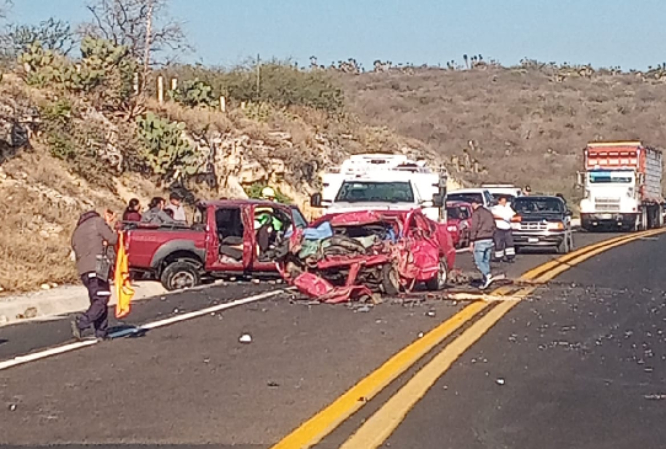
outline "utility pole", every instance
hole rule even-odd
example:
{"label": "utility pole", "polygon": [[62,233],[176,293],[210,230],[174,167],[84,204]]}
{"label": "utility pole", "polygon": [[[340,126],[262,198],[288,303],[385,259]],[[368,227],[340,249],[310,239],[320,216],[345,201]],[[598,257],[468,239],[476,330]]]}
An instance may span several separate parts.
{"label": "utility pole", "polygon": [[260,98],[260,91],[261,87],[260,83],[261,77],[261,63],[260,56],[261,55],[257,54],[257,59],[256,80],[256,89],[257,95],[256,99],[259,100]]}
{"label": "utility pole", "polygon": [[141,93],[145,92],[145,90],[147,79],[150,62],[150,51],[152,36],[152,23],[154,7],[154,0],[147,0],[147,4],[148,8],[146,19],[146,32],[145,41],[144,56],[143,67],[142,86]]}

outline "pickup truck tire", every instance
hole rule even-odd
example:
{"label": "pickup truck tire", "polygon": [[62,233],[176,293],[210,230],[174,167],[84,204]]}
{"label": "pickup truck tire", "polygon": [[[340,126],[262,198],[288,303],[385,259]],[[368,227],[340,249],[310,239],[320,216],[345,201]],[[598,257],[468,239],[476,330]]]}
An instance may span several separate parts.
{"label": "pickup truck tire", "polygon": [[437,276],[425,282],[427,290],[435,291],[442,290],[446,287],[446,283],[448,279],[448,269],[445,259],[440,260],[439,269]]}
{"label": "pickup truck tire", "polygon": [[160,278],[162,285],[169,291],[194,287],[200,284],[200,276],[198,268],[190,262],[184,261],[176,261],[171,263],[164,269]]}
{"label": "pickup truck tire", "polygon": [[382,291],[386,294],[392,296],[399,294],[399,275],[397,269],[391,264],[387,264],[382,267],[381,278],[381,283]]}

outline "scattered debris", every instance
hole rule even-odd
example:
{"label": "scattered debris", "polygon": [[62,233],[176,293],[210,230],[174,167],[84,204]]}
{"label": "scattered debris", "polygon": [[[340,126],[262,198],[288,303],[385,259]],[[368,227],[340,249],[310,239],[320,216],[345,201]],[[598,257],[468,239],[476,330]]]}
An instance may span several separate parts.
{"label": "scattered debris", "polygon": [[51,286],[49,284],[45,283],[40,286],[40,288],[43,290],[47,290],[51,289]]}
{"label": "scattered debris", "polygon": [[666,394],[650,394],[648,395],[644,395],[644,398],[648,400],[662,400],[666,399]]}
{"label": "scattered debris", "polygon": [[436,316],[436,312],[433,310],[429,310],[431,311],[426,312],[426,316],[430,317],[434,317]]}
{"label": "scattered debris", "polygon": [[502,378],[498,378],[496,381],[497,384],[499,385],[503,385],[505,384],[505,380]]}
{"label": "scattered debris", "polygon": [[242,343],[248,344],[252,342],[252,336],[249,334],[244,334],[239,338],[239,342]]}
{"label": "scattered debris", "polygon": [[268,387],[275,388],[280,386],[280,384],[274,381],[269,381],[267,384]]}
{"label": "scattered debris", "polygon": [[424,333],[423,332],[419,332],[418,334],[418,338],[422,338],[424,335]]}
{"label": "scattered debris", "polygon": [[11,411],[16,411],[17,407],[17,405],[15,404],[10,404],[8,408],[10,412]]}

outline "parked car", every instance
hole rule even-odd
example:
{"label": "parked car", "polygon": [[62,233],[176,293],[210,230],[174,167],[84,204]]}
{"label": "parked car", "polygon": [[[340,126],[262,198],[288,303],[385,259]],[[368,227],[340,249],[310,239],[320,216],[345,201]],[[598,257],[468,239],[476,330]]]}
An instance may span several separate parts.
{"label": "parked car", "polygon": [[471,204],[465,202],[447,201],[446,205],[447,229],[451,235],[452,241],[455,248],[464,248],[470,245],[470,238],[471,218],[473,211]]}
{"label": "parked car", "polygon": [[307,227],[307,222],[297,207],[272,202],[248,200],[220,200],[200,203],[197,207],[193,226],[162,226],[131,223],[124,223],[125,243],[128,254],[130,271],[143,273],[160,280],[167,290],[193,287],[199,284],[203,276],[242,275],[277,276],[276,261],[277,255],[276,248],[286,232]]}
{"label": "parked car", "polygon": [[512,227],[515,247],[518,249],[531,247],[556,249],[558,253],[569,253],[574,247],[574,236],[571,226],[571,212],[560,197],[552,196],[524,196],[515,199],[512,207],[517,213],[512,222]]}
{"label": "parked car", "polygon": [[496,203],[491,193],[487,189],[481,188],[469,188],[465,189],[461,189],[449,192],[447,195],[447,201],[456,202],[463,202],[470,203],[474,200],[479,201],[485,208],[490,208]]}
{"label": "parked car", "polygon": [[445,224],[441,224],[427,218],[419,208],[411,211],[360,211],[326,215],[313,222],[304,231],[295,233],[290,240],[289,249],[280,264],[282,274],[287,282],[297,287],[303,294],[327,302],[340,302],[352,300],[358,295],[369,295],[376,291],[396,295],[399,290],[410,290],[418,283],[424,283],[427,289],[436,290],[444,288],[448,275],[455,262],[455,250]]}

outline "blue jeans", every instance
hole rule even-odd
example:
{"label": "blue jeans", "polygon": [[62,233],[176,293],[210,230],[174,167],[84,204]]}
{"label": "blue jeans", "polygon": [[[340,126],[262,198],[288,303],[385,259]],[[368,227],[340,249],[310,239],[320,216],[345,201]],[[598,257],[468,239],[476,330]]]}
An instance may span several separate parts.
{"label": "blue jeans", "polygon": [[474,248],[473,252],[475,264],[484,277],[485,280],[490,274],[490,263],[493,247],[493,241],[489,239],[487,240],[482,240],[474,242]]}

